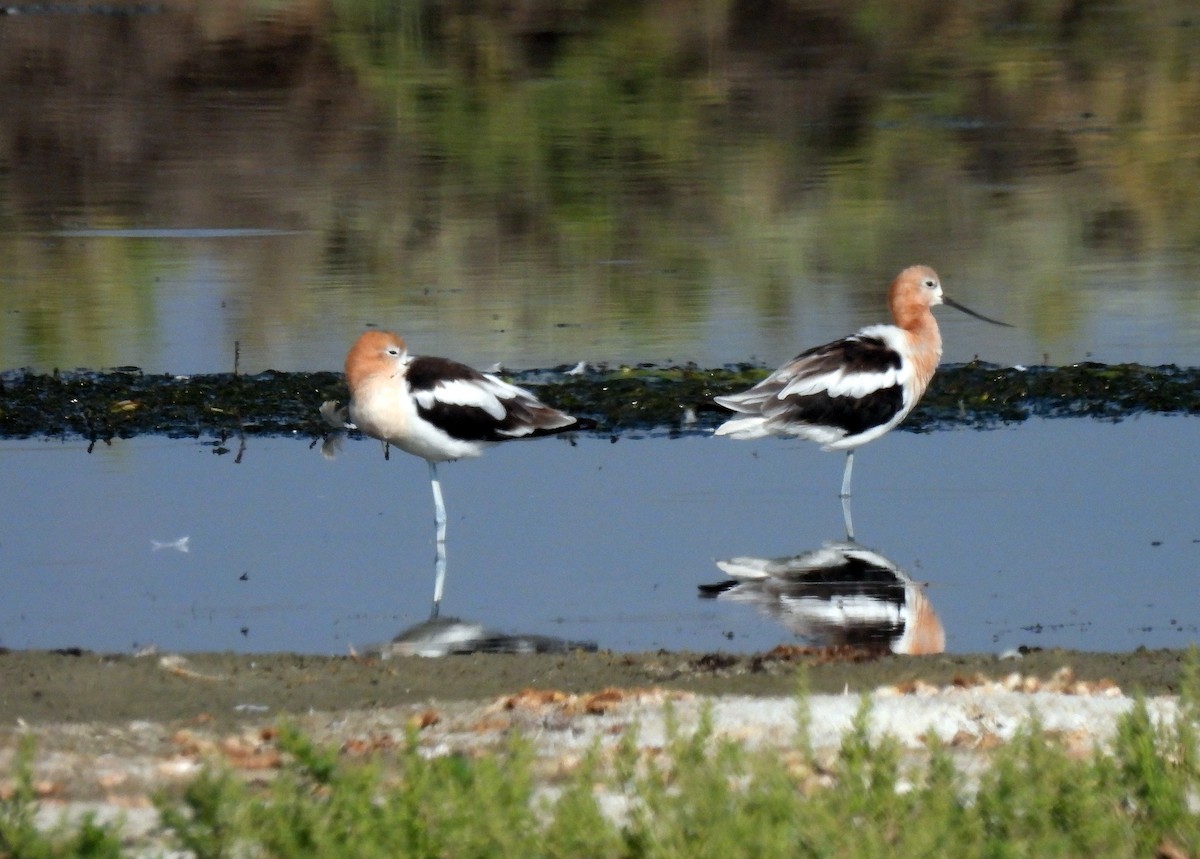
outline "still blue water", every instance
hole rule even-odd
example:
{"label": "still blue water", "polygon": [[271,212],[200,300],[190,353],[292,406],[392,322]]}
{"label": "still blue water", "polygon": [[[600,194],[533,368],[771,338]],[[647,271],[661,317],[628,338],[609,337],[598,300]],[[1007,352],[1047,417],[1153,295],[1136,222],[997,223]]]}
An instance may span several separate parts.
{"label": "still blue water", "polygon": [[[153,644],[165,649],[340,653],[383,641],[427,617],[432,590],[433,526],[425,463],[400,454],[385,462],[376,442],[353,441],[331,462],[301,439],[252,439],[240,465],[196,442],[141,438],[86,452],[82,442],[11,441],[0,444],[5,492],[0,503],[0,544],[5,596],[0,612],[0,645],[22,648],[75,646],[118,652]],[[860,451],[856,461],[854,520],[858,539],[922,582],[945,627],[948,652],[995,652],[1025,644],[1103,650],[1186,645],[1200,639],[1194,587],[1200,548],[1194,493],[1200,442],[1194,418],[1144,417],[1113,424],[1081,420],[1039,421],[988,431],[896,432]],[[697,586],[724,578],[713,562],[729,556],[791,556],[844,536],[837,491],[844,459],[803,443],[773,440],[745,444],[709,437],[608,440],[586,438],[508,444],[441,470],[449,515],[449,571],[443,612],[507,631],[587,639],[617,651],[663,648],[757,650],[794,640],[785,629],[746,606],[698,600]],[[186,537],[189,551],[154,547]]]}
{"label": "still blue water", "polygon": [[[28,4],[0,29],[0,102],[0,369],[134,366],[172,373],[336,370],[366,324],[399,330],[414,352],[518,369],[587,363],[780,363],[803,349],[886,319],[885,285],[906,264],[932,264],[952,298],[1016,328],[997,328],[940,308],[946,362],[1065,365],[1084,360],[1200,366],[1200,195],[1195,194],[1199,45],[1182,7],[1125,3],[972,5],[936,15],[897,4],[886,17],[836,5],[695,3],[693,15],[638,1],[560,16],[555,7],[377,3],[367,0],[218,5],[168,0],[144,7]],[[432,515],[425,465],[360,441],[327,463],[302,440],[252,440],[242,465],[202,444],[142,437],[85,453],[85,442],[0,441],[0,645],[24,647],[295,650],[332,653],[384,640],[426,616],[432,588]],[[859,453],[853,506],[858,538],[928,585],[952,650],[995,650],[1025,644],[1115,649],[1191,642],[1197,553],[1194,420],[1147,418],[1112,425],[1070,420],[981,432],[895,433]],[[795,555],[842,536],[839,458],[794,441],[585,439],[510,446],[442,470],[450,516],[447,612],[509,630],[591,639],[608,648],[763,648],[787,637],[746,606],[697,601],[696,585],[719,579],[716,558]],[[188,552],[151,546],[187,538]]]}

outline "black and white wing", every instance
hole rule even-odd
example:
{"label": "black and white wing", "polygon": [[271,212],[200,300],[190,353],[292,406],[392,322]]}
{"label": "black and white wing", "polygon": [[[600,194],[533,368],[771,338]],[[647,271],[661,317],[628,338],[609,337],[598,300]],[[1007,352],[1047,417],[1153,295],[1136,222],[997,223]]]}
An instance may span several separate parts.
{"label": "black and white wing", "polygon": [[407,366],[406,377],[420,417],[454,438],[470,441],[492,442],[561,432],[576,423],[576,419],[544,404],[526,390],[452,360],[434,357],[413,357]]}
{"label": "black and white wing", "polygon": [[902,332],[890,326],[874,326],[849,337],[810,349],[795,357],[746,392],[714,398],[717,403],[742,415],[725,422],[716,433],[737,438],[754,438],[769,435],[797,435],[828,444],[887,425],[909,409],[904,385],[911,372],[900,352]]}

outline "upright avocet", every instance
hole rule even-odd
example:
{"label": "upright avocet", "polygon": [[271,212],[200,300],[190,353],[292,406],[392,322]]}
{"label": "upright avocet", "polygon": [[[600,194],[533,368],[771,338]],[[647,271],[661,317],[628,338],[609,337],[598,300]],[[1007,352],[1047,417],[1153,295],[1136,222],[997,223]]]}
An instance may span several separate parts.
{"label": "upright avocet", "polygon": [[[436,575],[432,616],[438,616],[445,578],[446,515],[437,469],[437,463],[480,455],[487,446],[502,441],[553,434],[577,428],[577,419],[540,402],[531,392],[449,359],[409,355],[404,340],[392,332],[374,330],[363,333],[348,351],[344,370],[351,397],[348,412],[349,426],[428,462],[435,509],[436,547]],[[332,403],[325,403],[320,411],[332,423],[344,422],[347,416]]]}
{"label": "upright avocet", "polygon": [[714,434],[739,439],[755,439],[767,436],[796,436],[820,443],[824,450],[847,450],[847,458],[840,495],[845,499],[850,496],[854,450],[880,437],[898,425],[918,403],[934,373],[942,353],[942,339],[931,307],[944,303],[989,323],[1012,327],[983,316],[945,297],[937,272],[926,266],[912,266],[902,271],[891,284],[888,301],[895,325],[871,325],[848,337],[804,351],[747,391],[714,398],[717,403],[738,413],[718,427]]}

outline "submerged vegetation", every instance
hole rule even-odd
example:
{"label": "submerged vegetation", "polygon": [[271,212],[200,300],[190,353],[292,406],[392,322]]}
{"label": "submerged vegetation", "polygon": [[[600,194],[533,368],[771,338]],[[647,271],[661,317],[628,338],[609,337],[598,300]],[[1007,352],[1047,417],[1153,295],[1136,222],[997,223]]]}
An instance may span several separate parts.
{"label": "submerged vegetation", "polygon": [[[151,434],[216,440],[222,452],[226,441],[253,435],[297,435],[316,439],[330,430],[319,418],[318,407],[327,398],[345,402],[347,395],[340,373],[264,373],[251,376],[228,374],[185,376],[147,375],[133,367],[111,371],[41,374],[19,371],[0,374],[0,437],[80,437],[93,442]],[[923,431],[959,425],[981,428],[1039,417],[1090,417],[1117,419],[1145,412],[1200,414],[1200,369],[1160,366],[1083,364],[1066,367],[1004,368],[979,362],[940,369],[924,399],[900,429]],[[595,421],[597,434],[615,437],[628,433],[700,433],[710,431],[726,414],[711,398],[752,385],[766,374],[765,368],[748,365],[715,368],[642,366],[592,369],[581,375],[568,374],[564,368],[516,373],[510,377],[561,409]]]}
{"label": "submerged vegetation", "polygon": [[[608,748],[598,745],[553,775],[539,774],[531,741],[517,732],[498,750],[473,754],[431,754],[423,748],[418,728],[411,727],[405,740],[366,756],[316,745],[285,723],[274,734],[281,761],[272,778],[249,781],[225,769],[208,769],[180,792],[156,798],[159,846],[197,857],[588,857],[830,857],[1188,856],[1200,849],[1198,706],[1194,656],[1174,723],[1158,724],[1141,698],[1119,721],[1107,748],[1083,750],[1041,729],[1035,713],[1012,740],[991,750],[982,769],[963,765],[958,753],[933,737],[918,756],[904,751],[894,739],[872,735],[867,698],[836,750],[814,751],[809,740],[807,703],[800,697],[795,737],[783,748],[751,748],[717,733],[706,718],[691,732],[669,726],[663,748],[639,747],[634,727]],[[24,744],[15,767],[15,788],[0,798],[0,857],[117,857],[130,855],[119,824],[99,824],[91,816],[51,828],[37,824],[32,745]]]}

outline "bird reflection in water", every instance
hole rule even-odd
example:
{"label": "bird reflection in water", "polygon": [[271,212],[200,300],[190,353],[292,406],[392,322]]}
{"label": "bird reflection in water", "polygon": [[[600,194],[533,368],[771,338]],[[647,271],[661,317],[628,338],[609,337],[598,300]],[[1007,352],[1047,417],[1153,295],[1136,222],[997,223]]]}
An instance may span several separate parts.
{"label": "bird reflection in water", "polygon": [[749,603],[802,638],[818,646],[914,655],[943,653],[946,639],[942,624],[920,585],[887,558],[852,541],[837,541],[792,557],[776,558],[738,557],[716,562],[719,568],[732,578],[715,584],[700,586],[700,597]]}
{"label": "bird reflection in water", "polygon": [[545,635],[503,633],[487,627],[481,623],[442,616],[421,622],[401,632],[390,642],[377,650],[382,658],[405,656],[437,657],[472,653],[559,654],[575,651],[596,652],[599,646],[594,641],[575,641]]}

